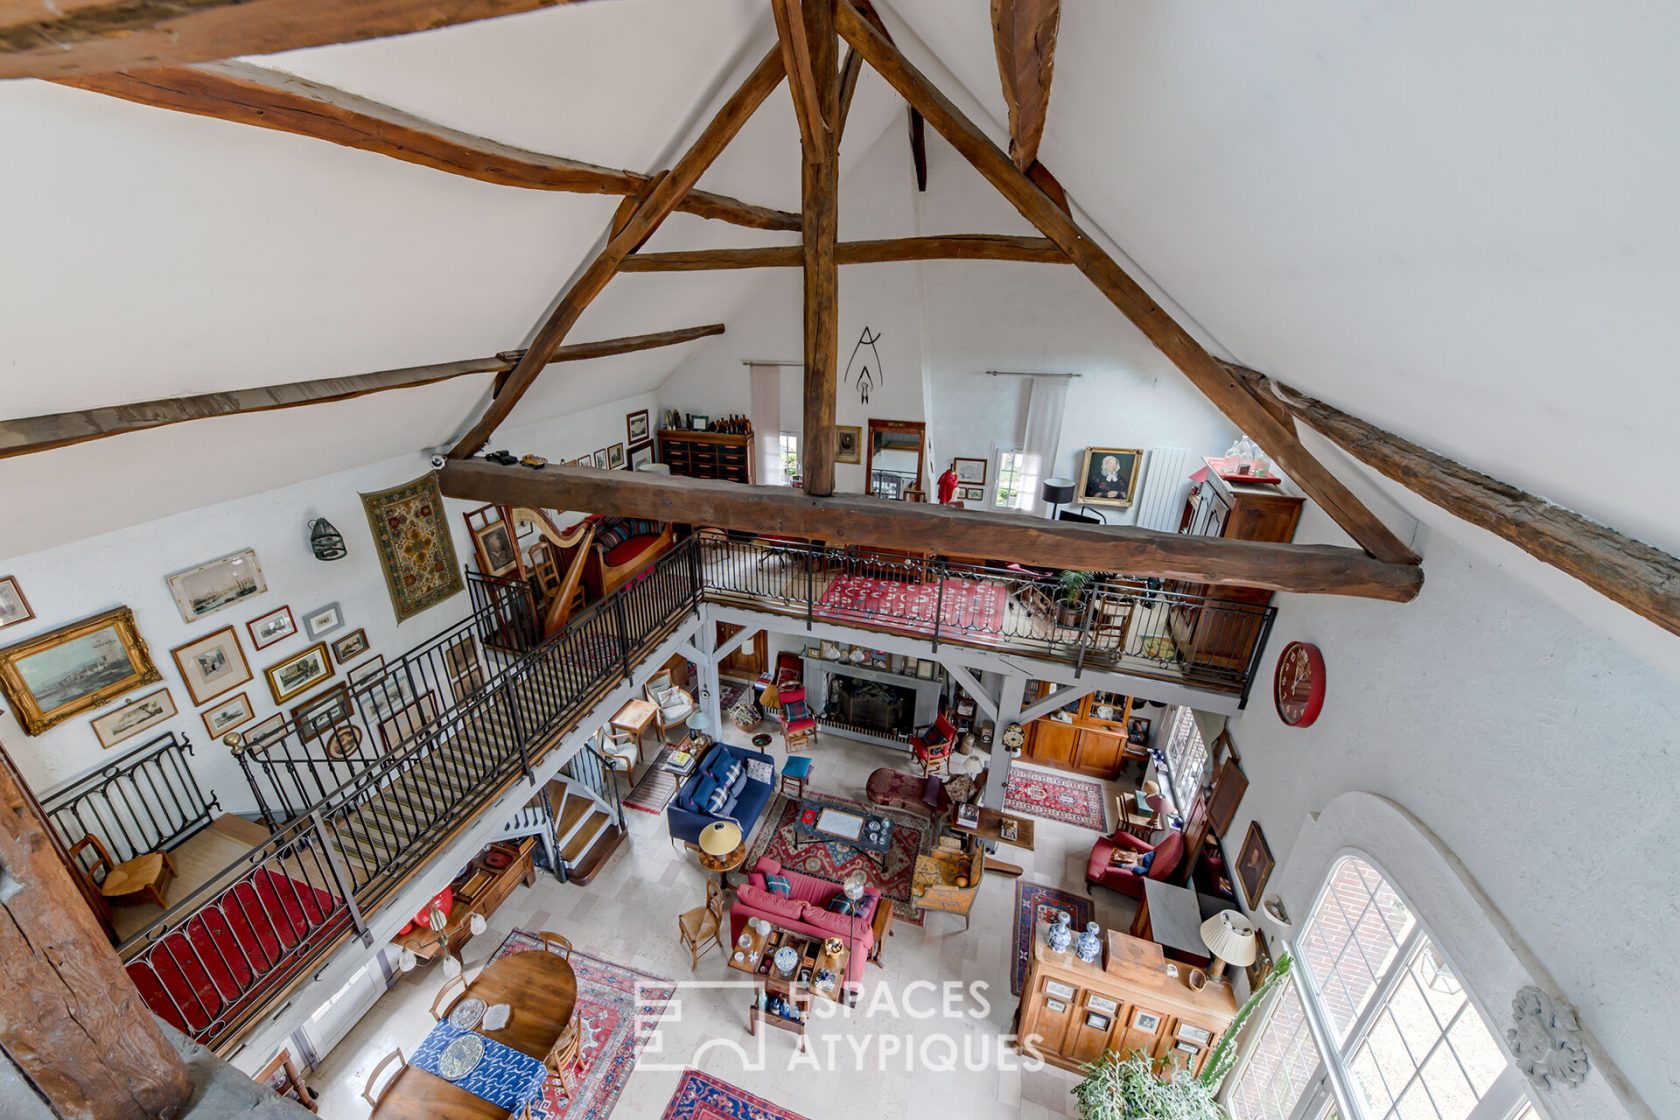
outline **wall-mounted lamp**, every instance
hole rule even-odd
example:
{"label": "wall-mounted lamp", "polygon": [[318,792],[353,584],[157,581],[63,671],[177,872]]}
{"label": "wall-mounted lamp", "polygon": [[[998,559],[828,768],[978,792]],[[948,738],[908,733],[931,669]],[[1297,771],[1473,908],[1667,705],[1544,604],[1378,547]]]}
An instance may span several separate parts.
{"label": "wall-mounted lamp", "polygon": [[310,546],[315,557],[322,561],[333,561],[343,558],[347,553],[343,537],[326,518],[317,518],[309,523],[310,535]]}

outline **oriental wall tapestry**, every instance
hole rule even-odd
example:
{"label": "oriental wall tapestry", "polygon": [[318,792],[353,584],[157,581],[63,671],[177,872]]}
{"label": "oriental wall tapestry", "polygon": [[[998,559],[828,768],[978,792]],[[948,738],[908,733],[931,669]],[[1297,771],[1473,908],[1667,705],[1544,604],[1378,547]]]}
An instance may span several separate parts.
{"label": "oriental wall tapestry", "polygon": [[414,481],[382,491],[361,496],[398,623],[444,601],[462,590],[464,585],[445,514],[444,503],[435,474],[429,472]]}

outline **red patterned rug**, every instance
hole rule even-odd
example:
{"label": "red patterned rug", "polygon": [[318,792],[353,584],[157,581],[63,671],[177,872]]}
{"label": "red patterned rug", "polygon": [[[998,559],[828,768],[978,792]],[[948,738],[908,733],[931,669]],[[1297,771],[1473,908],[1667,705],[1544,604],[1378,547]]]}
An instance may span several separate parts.
{"label": "red patterned rug", "polygon": [[1004,627],[1007,597],[1004,584],[961,579],[926,582],[888,580],[864,576],[846,575],[836,578],[825,591],[816,612],[830,618],[884,622],[896,629],[931,633],[936,612],[942,629],[1000,633]]}
{"label": "red patterned rug", "polygon": [[805,1120],[802,1116],[705,1073],[690,1069],[684,1071],[678,1087],[662,1115],[662,1120]]}
{"label": "red patterned rug", "polygon": [[1090,779],[1015,765],[1010,770],[1004,808],[1042,818],[1107,832],[1103,786],[1098,782]]}
{"label": "red patterned rug", "polygon": [[[581,1049],[577,1074],[579,1092],[568,1100],[551,1079],[545,1086],[543,1096],[532,1112],[538,1120],[604,1120],[612,1112],[640,1052],[676,990],[673,982],[575,951],[569,959],[577,979],[577,1017]],[[516,952],[543,950],[542,942],[531,933],[515,929],[490,959],[497,960]]]}
{"label": "red patterned rug", "polygon": [[916,856],[922,851],[925,823],[911,816],[835,796],[812,793],[809,799],[861,814],[880,814],[893,822],[893,833],[883,866],[873,855],[863,854],[843,843],[809,840],[796,847],[795,824],[800,803],[778,795],[766,814],[770,823],[759,829],[741,870],[749,873],[760,857],[767,856],[787,869],[838,885],[855,869],[862,869],[868,883],[894,902],[893,921],[921,926],[924,913],[910,902]]}

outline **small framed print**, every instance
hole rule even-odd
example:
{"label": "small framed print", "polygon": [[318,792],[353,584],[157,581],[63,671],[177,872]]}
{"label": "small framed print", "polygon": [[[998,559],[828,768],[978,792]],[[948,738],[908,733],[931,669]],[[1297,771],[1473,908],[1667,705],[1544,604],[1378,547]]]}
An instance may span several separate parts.
{"label": "small framed print", "polygon": [[339,604],[336,602],[317,608],[304,616],[304,627],[309,637],[317,638],[343,627],[344,621]]}
{"label": "small framed print", "polygon": [[380,733],[387,754],[396,752],[416,740],[437,717],[437,706],[432,694],[428,692],[420,695],[416,701],[401,709],[380,723]]}
{"label": "small framed print", "polygon": [[984,487],[978,486],[972,486],[968,487],[959,487],[958,491],[961,500],[968,501],[983,502],[985,497],[985,492]]}
{"label": "small framed print", "polygon": [[1134,1010],[1130,1029],[1148,1034],[1155,1034],[1159,1032],[1161,1024],[1161,1015],[1140,1008]]}
{"label": "small framed print", "polygon": [[277,713],[250,727],[241,737],[245,749],[253,750],[283,739],[286,724],[284,715]]}
{"label": "small framed print", "polygon": [[861,426],[842,426],[836,426],[836,452],[835,459],[836,463],[857,464],[861,463],[862,432]]}
{"label": "small framed print", "polygon": [[1181,1023],[1176,1030],[1176,1038],[1203,1047],[1207,1046],[1211,1041],[1211,1030]]}
{"label": "small framed print", "polygon": [[300,738],[305,742],[311,742],[333,727],[350,719],[352,712],[348,687],[342,683],[294,707],[292,711],[294,725]]}
{"label": "small framed print", "polygon": [[470,531],[481,570],[484,574],[495,577],[503,576],[515,571],[518,564],[517,550],[512,530],[505,521],[499,519]]}
{"label": "small framed print", "polygon": [[368,651],[370,644],[364,628],[359,628],[349,634],[336,640],[330,645],[335,661],[341,666],[359,657]]}
{"label": "small framed print", "polygon": [[987,479],[988,460],[981,458],[954,458],[951,463],[959,485],[983,487]]}
{"label": "small framed print", "polygon": [[116,710],[95,718],[90,723],[103,749],[110,749],[139,733],[161,724],[177,714],[177,708],[167,688],[161,688]]}
{"label": "small framed print", "polygon": [[226,733],[254,719],[254,711],[247,693],[242,692],[201,713],[201,717],[208,735],[213,739],[218,739]]}
{"label": "small framed print", "polygon": [[0,629],[35,617],[15,578],[9,576],[0,579]]}
{"label": "small framed print", "polygon": [[383,655],[375,655],[369,660],[349,671],[347,675],[347,680],[352,689],[356,689],[360,686],[364,685],[378,677],[385,670],[385,661]]}
{"label": "small framed print", "polygon": [[1112,1019],[1108,1016],[1089,1011],[1085,1017],[1085,1025],[1090,1028],[1106,1032],[1112,1028]]}
{"label": "small framed print", "polygon": [[621,442],[611,445],[607,450],[607,468],[615,470],[624,468],[626,461],[625,445]]}
{"label": "small framed print", "polygon": [[485,680],[476,642],[471,635],[465,635],[444,649],[446,667],[454,700],[457,704],[465,702],[469,697],[483,688]]}
{"label": "small framed print", "polygon": [[172,655],[195,704],[205,704],[251,680],[252,674],[233,629],[229,626],[172,650]]}
{"label": "small framed print", "polygon": [[654,445],[651,441],[640,444],[630,446],[628,450],[629,461],[627,469],[634,471],[645,465],[655,463]]}
{"label": "small framed print", "polygon": [[298,627],[289,606],[283,606],[275,610],[251,620],[246,625],[252,641],[254,649],[260,650],[298,633]]}
{"label": "small framed print", "polygon": [[1044,988],[1047,995],[1064,1000],[1072,1000],[1075,995],[1075,989],[1071,986],[1055,981],[1046,980]]}
{"label": "small framed print", "polygon": [[627,428],[627,444],[633,445],[646,441],[649,437],[650,424],[649,415],[649,410],[643,409],[627,414],[626,418]]}
{"label": "small framed print", "polygon": [[607,469],[608,465],[608,450],[604,448],[598,450],[593,453],[592,464],[596,469]]}
{"label": "small framed print", "polygon": [[317,644],[265,670],[265,676],[276,704],[284,703],[334,675],[325,642]]}
{"label": "small framed print", "polygon": [[1087,997],[1087,1007],[1091,1010],[1111,1015],[1118,1012],[1118,1001],[1093,994]]}
{"label": "small framed print", "polygon": [[267,591],[266,582],[254,549],[244,549],[167,577],[166,581],[184,621],[190,623]]}

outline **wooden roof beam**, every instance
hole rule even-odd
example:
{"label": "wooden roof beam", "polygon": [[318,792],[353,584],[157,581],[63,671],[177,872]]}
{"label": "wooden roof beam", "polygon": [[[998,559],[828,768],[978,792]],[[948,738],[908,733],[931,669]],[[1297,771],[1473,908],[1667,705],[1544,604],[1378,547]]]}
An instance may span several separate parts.
{"label": "wooden roof beam", "polygon": [[838,347],[838,276],[836,256],[839,184],[838,133],[828,124],[839,119],[840,81],[837,40],[834,28],[834,0],[773,0],[779,10],[787,8],[783,44],[803,42],[805,73],[789,80],[806,86],[795,99],[803,117],[801,166],[804,389],[801,464],[805,493],[823,497],[833,492],[837,446]]}
{"label": "wooden roof beam", "polygon": [[1275,403],[1364,463],[1451,514],[1507,540],[1539,560],[1569,574],[1610,599],[1675,634],[1680,634],[1680,559],[1418,445],[1245,367],[1230,364],[1226,367],[1264,399]]}
{"label": "wooden roof beam", "polygon": [[[838,265],[872,264],[909,261],[954,260],[991,260],[1064,265],[1070,263],[1065,253],[1047,238],[1006,235],[937,235],[837,243],[835,255]],[[800,266],[802,258],[800,245],[726,249],[639,253],[628,256],[620,267],[623,272],[676,272]]]}
{"label": "wooden roof beam", "polygon": [[[194,420],[274,410],[349,399],[373,393],[423,386],[471,374],[501,374],[512,369],[525,352],[514,351],[496,356],[353,375],[112,406],[0,422],[0,459],[23,455]],[[578,361],[679,344],[724,333],[723,323],[561,346],[552,358],[553,362]]]}
{"label": "wooden roof beam", "polygon": [[1422,570],[1414,565],[1385,563],[1354,549],[1322,545],[1278,544],[1186,536],[1128,526],[1103,526],[854,495],[816,497],[795,489],[631,472],[548,466],[538,469],[502,466],[481,460],[451,460],[439,473],[443,494],[486,503],[599,512],[919,552],[982,555],[1006,561],[1042,564],[1048,556],[1061,566],[1215,584],[1248,586],[1288,592],[1345,595],[1400,602],[1414,598],[1422,584]]}
{"label": "wooden roof beam", "polygon": [[991,7],[995,51],[1005,100],[1007,104],[1010,135],[1009,155],[1019,169],[1026,171],[1036,160],[1047,116],[1061,4],[1059,0],[992,0]]}
{"label": "wooden roof beam", "polygon": [[1390,562],[1416,563],[1420,557],[1385,525],[1338,479],[1304,449],[1293,430],[1260,404],[1215,358],[1099,246],[1054,201],[892,45],[846,0],[838,0],[836,24],[841,36],[1042,233],[1056,243],[1097,288],[1235,424],[1259,442],[1293,480],[1372,556]]}
{"label": "wooden roof beam", "polygon": [[[652,183],[650,176],[534,152],[452,129],[395,108],[311,80],[237,61],[68,78],[62,84],[140,104],[312,138],[487,183],[520,188],[589,194],[639,195]],[[765,230],[798,230],[800,215],[705,191],[689,191],[677,206],[683,212]]]}

